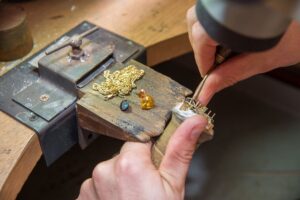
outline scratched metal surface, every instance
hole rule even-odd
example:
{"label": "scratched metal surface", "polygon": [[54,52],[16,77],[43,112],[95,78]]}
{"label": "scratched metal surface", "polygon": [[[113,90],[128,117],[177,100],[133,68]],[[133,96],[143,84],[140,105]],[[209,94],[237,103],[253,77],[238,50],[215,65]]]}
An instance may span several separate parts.
{"label": "scratched metal surface", "polygon": [[47,74],[52,73],[57,73],[66,79],[76,83],[79,80],[88,73],[95,68],[95,63],[98,64],[100,63],[113,53],[113,49],[108,46],[101,46],[86,39],[83,39],[83,43],[82,48],[88,56],[88,60],[85,62],[70,62],[67,58],[71,48],[68,47],[60,50],[47,56],[44,56],[39,62],[39,64],[44,67],[40,70],[41,76],[47,77]]}

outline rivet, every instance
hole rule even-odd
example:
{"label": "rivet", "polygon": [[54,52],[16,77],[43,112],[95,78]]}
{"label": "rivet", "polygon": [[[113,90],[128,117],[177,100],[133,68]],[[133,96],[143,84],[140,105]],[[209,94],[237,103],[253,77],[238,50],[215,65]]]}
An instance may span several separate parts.
{"label": "rivet", "polygon": [[40,101],[45,102],[49,100],[49,95],[48,94],[44,94],[40,96]]}
{"label": "rivet", "polygon": [[30,121],[34,121],[38,118],[37,117],[34,113],[30,113],[29,119]]}

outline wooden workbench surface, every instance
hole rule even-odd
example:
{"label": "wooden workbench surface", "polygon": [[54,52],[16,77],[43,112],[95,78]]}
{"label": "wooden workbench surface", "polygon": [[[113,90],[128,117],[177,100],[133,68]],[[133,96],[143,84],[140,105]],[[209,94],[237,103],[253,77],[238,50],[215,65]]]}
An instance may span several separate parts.
{"label": "wooden workbench surface", "polygon": [[[29,25],[34,39],[34,47],[30,55],[39,50],[83,20],[87,20],[98,25],[144,45],[147,49],[148,65],[153,65],[188,52],[191,50],[188,40],[185,19],[186,10],[194,4],[194,0],[129,0],[124,1],[116,0],[53,0],[49,1],[38,0],[21,3],[27,12]],[[1,126],[0,135],[0,199],[15,199],[31,171],[42,154],[38,143],[38,139],[34,132],[0,111],[0,122]],[[16,62],[6,63],[0,63],[0,75],[4,73],[16,64],[22,60]]]}

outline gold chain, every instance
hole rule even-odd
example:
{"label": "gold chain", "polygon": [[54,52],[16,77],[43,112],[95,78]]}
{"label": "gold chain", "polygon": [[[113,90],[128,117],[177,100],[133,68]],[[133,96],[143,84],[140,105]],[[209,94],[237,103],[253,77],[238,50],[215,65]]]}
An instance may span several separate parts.
{"label": "gold chain", "polygon": [[116,71],[112,73],[108,70],[104,71],[104,77],[107,79],[99,84],[97,83],[93,83],[92,89],[98,91],[107,99],[113,98],[115,96],[124,96],[130,94],[133,88],[136,88],[135,81],[136,81],[141,78],[144,74],[144,70],[140,70],[138,69],[133,65],[129,65],[121,70],[116,70]]}

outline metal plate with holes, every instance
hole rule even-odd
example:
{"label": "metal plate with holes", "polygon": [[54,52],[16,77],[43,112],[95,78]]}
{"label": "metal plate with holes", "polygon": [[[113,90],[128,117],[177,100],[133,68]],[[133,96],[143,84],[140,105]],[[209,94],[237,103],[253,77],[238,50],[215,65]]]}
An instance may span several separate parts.
{"label": "metal plate with holes", "polygon": [[25,107],[44,119],[49,122],[56,116],[76,101],[76,97],[68,93],[62,88],[56,86],[46,81],[40,79],[34,83],[30,86],[23,90],[13,97],[13,100],[17,102],[21,105]]}
{"label": "metal plate with holes", "polygon": [[[48,65],[38,65],[39,61],[44,58],[45,51],[63,43],[69,38],[76,34],[80,34],[96,26],[88,22],[83,22],[59,38],[51,44],[28,59],[21,63],[5,74],[0,77],[0,110],[8,114],[27,126],[33,129],[38,135],[45,160],[48,165],[52,163],[76,143],[78,142],[78,132],[75,103],[77,98],[76,87],[82,87],[90,82],[94,77],[98,75],[115,62],[125,62],[130,59],[135,59],[141,62],[145,61],[144,49],[141,45],[101,28],[85,37],[87,41],[91,41],[96,48],[98,52],[91,52],[94,62],[99,64],[95,67],[88,68],[86,65],[78,65],[77,70],[72,70],[70,66],[65,70],[55,70],[55,67],[61,68],[63,66],[52,66],[52,72]],[[113,52],[106,47],[113,49]]]}

